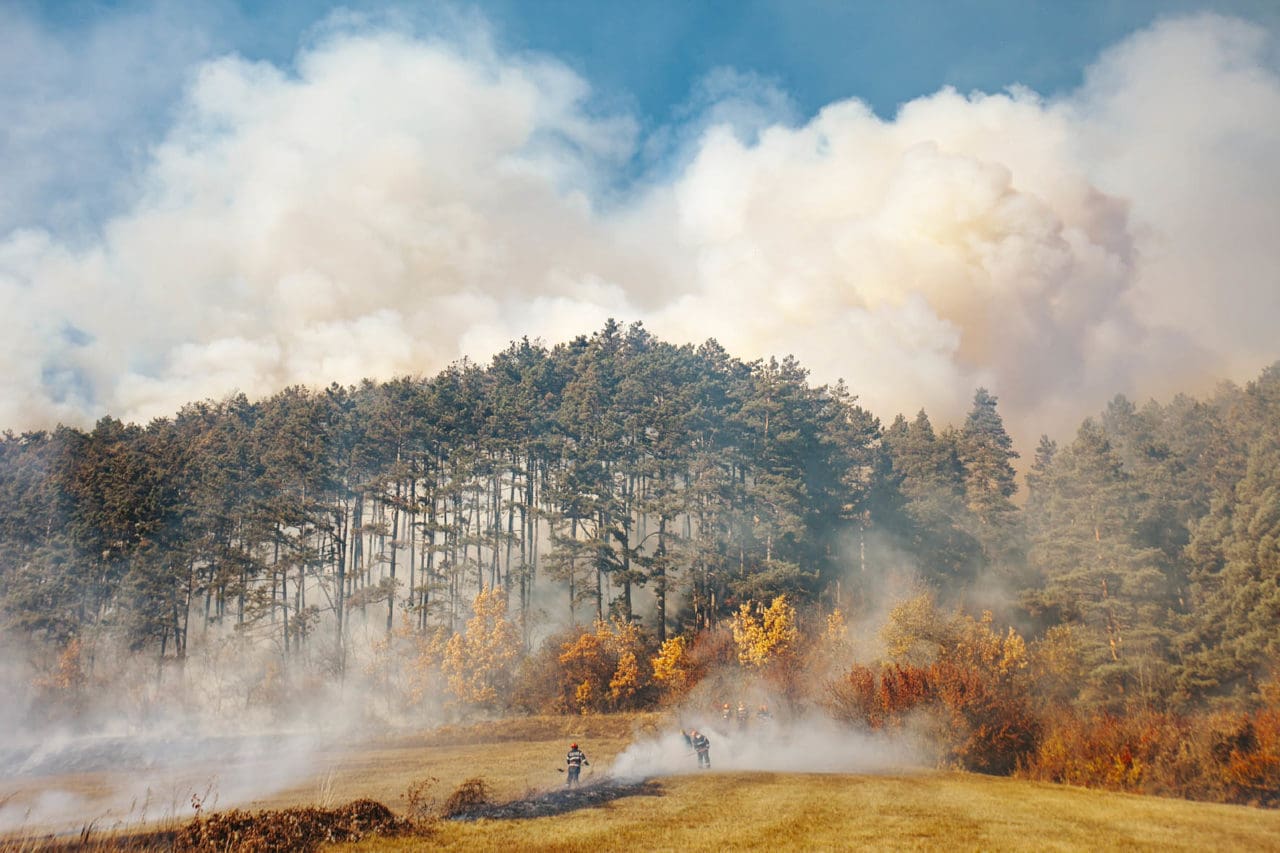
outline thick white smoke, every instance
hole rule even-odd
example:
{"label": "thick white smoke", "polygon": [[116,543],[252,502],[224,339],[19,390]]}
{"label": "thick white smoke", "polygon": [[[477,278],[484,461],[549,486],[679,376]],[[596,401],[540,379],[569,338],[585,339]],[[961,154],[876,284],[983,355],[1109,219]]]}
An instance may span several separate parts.
{"label": "thick white smoke", "polygon": [[[928,766],[933,757],[924,740],[907,733],[854,732],[820,715],[813,714],[804,718],[785,722],[756,723],[747,730],[738,730],[736,726],[712,724],[699,729],[710,742],[708,754],[713,771],[762,771],[818,773],[866,773],[903,772]],[[698,760],[693,749],[679,731],[638,739],[617,756],[608,769],[609,774],[622,779],[634,779],[699,772]]]}
{"label": "thick white smoke", "polygon": [[0,235],[0,311],[10,322],[0,344],[0,425],[16,428],[90,422],[105,411],[137,421],[171,413],[183,402],[241,390],[259,396],[287,385],[431,372],[464,355],[480,360],[525,333],[554,341],[597,328],[607,316],[643,321],[658,335],[680,341],[714,337],[742,357],[795,353],[821,382],[841,377],[882,417],[923,407],[944,420],[962,414],[976,384],[991,388],[1019,437],[1080,417],[1115,392],[1160,393],[1215,377],[1245,378],[1276,357],[1274,326],[1280,318],[1280,162],[1280,85],[1273,35],[1236,19],[1202,16],[1160,22],[1099,57],[1079,91],[1048,101],[1027,90],[965,95],[947,89],[905,104],[893,120],[879,119],[856,99],[831,104],[803,125],[789,121],[786,99],[739,74],[730,86],[707,86],[711,103],[685,127],[662,130],[684,154],[658,178],[616,190],[637,152],[653,143],[629,116],[596,111],[587,82],[553,59],[499,53],[483,37],[435,42],[397,31],[331,28],[284,69],[231,56],[198,67],[171,125],[134,180],[134,199],[89,242],[30,227]]}

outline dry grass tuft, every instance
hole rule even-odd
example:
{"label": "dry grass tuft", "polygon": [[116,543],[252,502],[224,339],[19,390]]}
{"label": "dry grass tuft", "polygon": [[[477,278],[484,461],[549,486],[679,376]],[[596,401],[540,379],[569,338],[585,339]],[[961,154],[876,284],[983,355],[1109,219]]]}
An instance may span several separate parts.
{"label": "dry grass tuft", "polygon": [[420,779],[412,783],[401,796],[405,804],[406,818],[417,826],[420,830],[430,828],[438,818],[435,791],[439,783],[439,779],[433,776]]}
{"label": "dry grass tuft", "polygon": [[450,796],[446,801],[442,810],[442,816],[446,818],[460,817],[479,810],[491,803],[492,789],[487,781],[479,777],[474,777],[463,782]]}

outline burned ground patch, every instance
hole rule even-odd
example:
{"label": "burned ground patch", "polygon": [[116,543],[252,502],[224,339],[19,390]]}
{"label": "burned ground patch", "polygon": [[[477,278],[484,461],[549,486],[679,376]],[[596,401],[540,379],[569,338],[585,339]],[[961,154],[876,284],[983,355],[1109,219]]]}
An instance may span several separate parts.
{"label": "burned ground patch", "polygon": [[663,790],[659,783],[653,780],[631,781],[607,779],[577,787],[555,790],[500,804],[486,804],[451,815],[453,820],[500,819],[523,819],[558,815],[582,809],[596,807],[622,798],[634,796],[662,796]]}

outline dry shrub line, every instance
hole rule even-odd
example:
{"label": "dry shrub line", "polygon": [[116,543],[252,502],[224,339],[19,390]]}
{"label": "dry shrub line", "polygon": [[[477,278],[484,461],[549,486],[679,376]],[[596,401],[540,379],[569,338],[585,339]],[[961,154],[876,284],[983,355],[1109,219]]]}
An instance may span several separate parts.
{"label": "dry shrub line", "polygon": [[866,730],[901,729],[920,724],[919,711],[925,711],[933,724],[931,733],[943,749],[943,763],[985,773],[1129,792],[1267,807],[1280,807],[1280,706],[1274,704],[1254,711],[1181,714],[1168,711],[1143,711],[1120,716],[1108,713],[1080,714],[1054,705],[1034,706],[1025,685],[989,670],[940,662],[927,666],[888,664],[875,668],[857,664],[828,686],[825,705],[834,718]]}
{"label": "dry shrub line", "polygon": [[180,830],[174,839],[173,850],[179,853],[219,853],[230,849],[247,853],[272,853],[283,850],[312,851],[327,843],[358,841],[370,835],[393,836],[411,834],[415,828],[410,822],[396,817],[387,807],[373,800],[361,799],[335,809],[303,807],[252,813],[238,809],[193,820]]}

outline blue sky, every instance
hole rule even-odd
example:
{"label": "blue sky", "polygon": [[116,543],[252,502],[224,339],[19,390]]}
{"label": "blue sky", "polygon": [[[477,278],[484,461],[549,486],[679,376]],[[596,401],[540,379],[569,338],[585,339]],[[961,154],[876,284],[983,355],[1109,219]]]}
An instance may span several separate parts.
{"label": "blue sky", "polygon": [[795,353],[822,383],[841,378],[881,417],[925,407],[943,422],[962,413],[978,384],[994,391],[1018,436],[1073,423],[1119,391],[1141,398],[1247,379],[1275,359],[1280,307],[1280,5],[1273,0],[1074,2],[605,2],[488,0],[473,3],[8,2],[0,17],[0,312],[15,320],[0,344],[0,428],[90,422],[105,412],[143,421],[203,397],[434,371],[463,356],[481,360],[523,334],[555,342],[618,317],[680,342],[714,337],[743,359]]}
{"label": "blue sky", "polygon": [[[2,65],[10,95],[36,84],[42,97],[110,104],[77,121],[74,105],[54,132],[75,163],[59,177],[35,172],[16,195],[31,199],[22,214],[27,222],[64,230],[91,228],[114,208],[119,185],[166,127],[194,66],[228,53],[285,67],[338,16],[354,15],[429,36],[482,26],[500,51],[549,55],[578,73],[592,88],[592,103],[601,110],[626,111],[648,132],[678,124],[700,108],[700,85],[724,68],[758,77],[787,99],[792,121],[803,120],[831,102],[855,97],[888,119],[902,103],[950,85],[961,91],[997,92],[1018,84],[1050,98],[1078,87],[1085,69],[1108,46],[1161,18],[1203,11],[1228,14],[1280,32],[1280,4],[1271,0],[1064,0],[1060,2],[1018,2],[1014,0],[848,0],[737,0],[652,0],[633,4],[584,0],[488,0],[420,3],[214,0],[200,3],[8,0],[8,16],[38,30],[40,45],[81,61],[37,56],[33,65]],[[5,159],[20,163],[29,153],[11,136],[0,144]],[[618,179],[634,177],[650,166],[641,155]],[[101,79],[126,74],[126,81],[104,92]],[[0,226],[21,224],[11,211],[0,210]],[[78,200],[69,201],[67,179],[76,181]],[[50,140],[34,139],[32,147],[45,147]]]}
{"label": "blue sky", "polygon": [[[489,21],[498,42],[505,47],[552,53],[594,82],[606,96],[633,100],[643,114],[660,121],[687,98],[694,81],[719,66],[760,73],[776,80],[806,114],[831,101],[854,96],[869,102],[881,115],[890,115],[899,103],[945,86],[993,91],[1018,82],[1046,95],[1079,85],[1083,69],[1105,47],[1162,16],[1213,10],[1273,27],[1280,23],[1280,5],[1272,0],[1067,0],[1036,2],[1013,0],[847,0],[707,0],[651,0],[629,3],[582,0],[481,0],[475,3],[295,2],[211,2],[169,6],[166,15],[203,35],[205,52],[235,51],[250,57],[287,62],[311,28],[337,8],[414,19],[427,28],[447,15],[477,13]],[[121,16],[165,4],[98,2],[21,2],[15,7],[67,37]]]}

